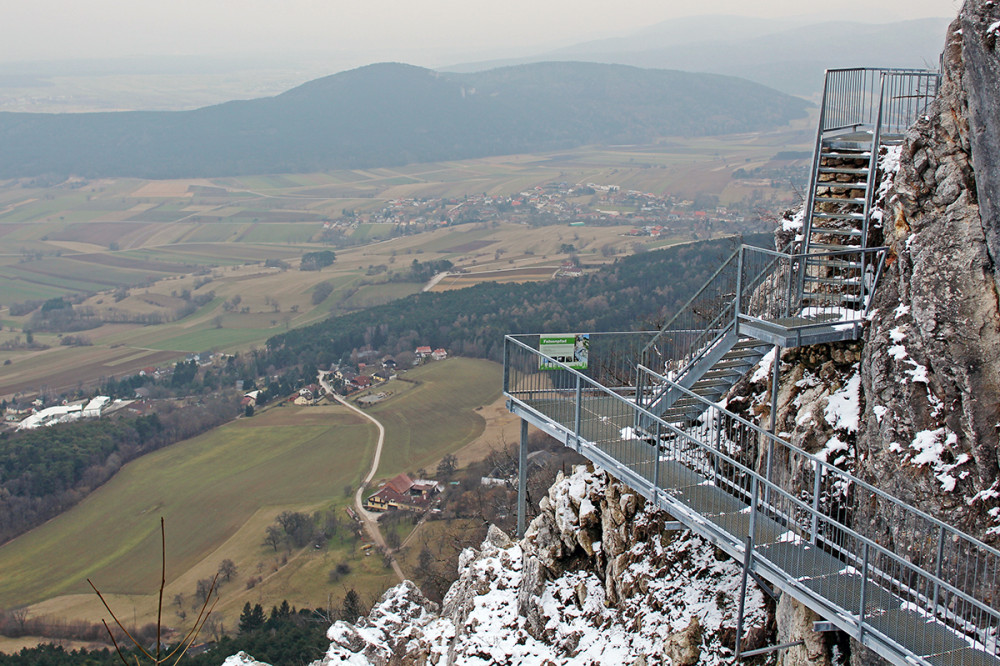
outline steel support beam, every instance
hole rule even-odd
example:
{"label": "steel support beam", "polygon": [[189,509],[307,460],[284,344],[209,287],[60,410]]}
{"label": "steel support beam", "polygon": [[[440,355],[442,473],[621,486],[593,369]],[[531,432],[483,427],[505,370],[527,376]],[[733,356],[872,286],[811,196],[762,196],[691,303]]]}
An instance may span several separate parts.
{"label": "steel support beam", "polygon": [[520,424],[520,439],[518,465],[518,490],[517,509],[518,513],[517,522],[517,537],[521,539],[524,535],[526,527],[526,501],[527,483],[528,421],[522,418]]}

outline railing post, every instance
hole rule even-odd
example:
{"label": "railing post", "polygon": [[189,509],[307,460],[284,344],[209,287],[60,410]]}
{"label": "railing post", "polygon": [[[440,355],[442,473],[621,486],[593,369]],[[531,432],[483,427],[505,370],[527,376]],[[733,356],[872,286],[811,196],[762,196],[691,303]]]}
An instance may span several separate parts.
{"label": "railing post", "polygon": [[[829,89],[831,81],[831,70],[826,70],[824,76],[824,86],[823,95],[820,107],[820,115],[814,148],[812,164],[810,170],[810,176],[804,210],[803,225],[802,231],[803,235],[803,245],[800,249],[801,254],[807,254],[809,250],[811,228],[813,220],[813,210],[815,206],[816,186],[819,170],[823,136],[825,129]],[[795,290],[801,295],[804,288],[804,282],[801,278]]]}
{"label": "railing post", "polygon": [[[765,478],[769,483],[772,482],[771,476],[774,441],[773,437],[776,429],[777,407],[778,391],[780,371],[780,361],[781,347],[776,344],[773,349],[775,355],[772,365],[771,406],[771,412],[769,420],[769,432],[772,437],[767,437],[768,445],[766,464]],[[770,486],[765,487],[764,501],[765,505],[769,504],[770,492]]]}
{"label": "railing post", "polygon": [[509,394],[510,384],[510,358],[509,343],[510,341],[509,336],[505,336],[504,340],[503,355],[503,392]]}
{"label": "railing post", "polygon": [[662,444],[661,439],[661,423],[657,419],[655,431],[655,451],[653,478],[654,489],[653,487],[654,507],[659,509],[660,501],[660,470],[661,448]]}
{"label": "railing post", "polygon": [[527,467],[528,429],[528,422],[522,418],[520,424],[520,441],[518,471],[518,494],[517,507],[518,511],[517,524],[517,537],[522,538],[525,532],[526,512]]}
{"label": "railing post", "polygon": [[863,637],[864,633],[867,584],[868,580],[869,558],[869,545],[867,541],[864,544],[862,570],[862,582],[860,594],[859,621],[859,642]]}
{"label": "railing post", "polygon": [[737,273],[736,292],[734,304],[734,324],[735,330],[738,334],[739,328],[739,317],[741,310],[741,306],[743,274],[744,257],[745,253],[744,248],[746,246],[741,246],[739,252],[737,267]]}
{"label": "railing post", "polygon": [[580,451],[580,441],[582,410],[582,387],[580,375],[576,375],[575,407],[574,424],[574,433],[577,453]]}
{"label": "railing post", "polygon": [[[789,256],[787,272],[787,282],[785,296],[784,311],[781,316],[790,317],[792,312],[793,290],[793,277],[795,270],[796,261],[793,254]],[[796,313],[799,311],[796,307]]]}
{"label": "railing post", "polygon": [[743,624],[748,577],[750,568],[752,564],[752,557],[754,546],[754,539],[757,505],[759,490],[759,481],[754,475],[751,505],[751,511],[747,536],[746,538],[743,568],[741,576],[741,594],[738,608],[735,652],[737,661],[741,660]]}
{"label": "railing post", "polygon": [[815,546],[818,542],[819,512],[819,502],[823,468],[817,459],[814,463],[814,483],[812,509],[811,534],[811,544]]}
{"label": "railing post", "polygon": [[[936,558],[935,573],[935,578],[940,580],[943,567],[943,555],[945,535],[944,527],[939,525],[939,531]],[[930,610],[933,617],[937,618],[937,612],[939,588],[939,583],[935,579],[933,590],[932,604]]]}

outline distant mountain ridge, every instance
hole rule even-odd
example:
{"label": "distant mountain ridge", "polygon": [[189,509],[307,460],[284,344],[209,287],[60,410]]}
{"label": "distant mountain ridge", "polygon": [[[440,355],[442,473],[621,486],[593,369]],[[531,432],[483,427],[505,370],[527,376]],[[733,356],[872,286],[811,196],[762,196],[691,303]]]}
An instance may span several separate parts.
{"label": "distant mountain ridge", "polygon": [[638,143],[669,135],[700,135],[761,130],[779,126],[805,113],[806,102],[753,83],[731,77],[578,62],[557,62],[516,66],[469,74],[444,73],[397,63],[376,64],[314,80],[273,97],[231,102],[190,111],[63,114],[0,113],[0,179],[62,173],[88,177],[125,176],[152,178],[201,177],[373,167],[567,148],[595,143]]}
{"label": "distant mountain ridge", "polygon": [[876,24],[853,21],[812,21],[801,18],[773,19],[733,16],[696,16],[669,20],[625,36],[586,42],[524,58],[463,64],[442,68],[448,71],[476,71],[500,66],[565,60],[623,64],[647,68],[663,68],[737,76],[795,95],[811,96],[821,91],[825,68],[866,66],[885,67],[937,67],[942,37],[951,19],[941,17]]}

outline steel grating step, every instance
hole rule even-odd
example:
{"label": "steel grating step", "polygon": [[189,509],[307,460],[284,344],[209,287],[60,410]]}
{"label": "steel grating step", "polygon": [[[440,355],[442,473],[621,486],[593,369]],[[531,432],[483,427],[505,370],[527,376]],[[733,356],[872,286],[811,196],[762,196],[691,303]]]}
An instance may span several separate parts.
{"label": "steel grating step", "polygon": [[[968,647],[968,643],[925,613],[917,611],[908,604],[904,607],[904,601],[894,596],[888,605],[895,606],[866,619],[874,628],[895,640],[906,639],[905,645],[916,654],[923,656],[953,651]],[[873,587],[869,582],[869,588]]]}
{"label": "steel grating step", "polygon": [[840,159],[849,159],[858,160],[862,159],[866,160],[870,160],[872,152],[859,150],[850,152],[838,151],[821,151],[821,158]]}
{"label": "steel grating step", "polygon": [[856,205],[863,206],[866,202],[864,198],[843,198],[823,196],[816,196],[813,200],[817,203],[843,204],[846,205]]}
{"label": "steel grating step", "polygon": [[834,277],[836,278],[810,276],[806,275],[804,279],[808,282],[827,285],[845,285],[856,286],[860,284],[860,280],[858,276],[848,278],[842,277]]}
{"label": "steel grating step", "polygon": [[817,250],[833,252],[851,250],[859,250],[861,249],[860,245],[849,245],[826,243],[810,242],[809,245],[810,251]]}
{"label": "steel grating step", "polygon": [[756,363],[756,361],[751,362],[746,358],[742,359],[738,359],[722,360],[713,365],[713,369],[725,369],[743,367]]}
{"label": "steel grating step", "polygon": [[870,173],[868,168],[860,168],[837,166],[822,166],[817,170],[822,174],[845,174],[866,176]]}
{"label": "steel grating step", "polygon": [[817,219],[845,220],[864,221],[864,213],[850,213],[846,212],[840,213],[834,213],[814,212],[812,218]]}
{"label": "steel grating step", "polygon": [[823,234],[847,236],[861,236],[862,232],[858,229],[846,228],[818,227],[814,226],[810,229],[812,234]]}
{"label": "steel grating step", "polygon": [[967,647],[944,653],[924,656],[926,660],[935,666],[1000,666],[1000,658],[994,655],[989,654],[981,650],[968,647]]}
{"label": "steel grating step", "polygon": [[835,259],[817,259],[815,260],[809,260],[808,265],[810,267],[818,266],[819,267],[825,267],[841,269],[860,270],[861,266],[861,262],[857,262]]}
{"label": "steel grating step", "polygon": [[727,388],[734,383],[723,379],[706,379],[702,378],[695,382],[692,386],[690,390],[697,393],[696,387],[706,387],[704,388],[713,387],[725,387]]}
{"label": "steel grating step", "polygon": [[819,181],[816,183],[817,189],[825,187],[827,188],[848,189],[852,189],[867,190],[867,183],[863,182],[840,182],[833,180],[828,181]]}

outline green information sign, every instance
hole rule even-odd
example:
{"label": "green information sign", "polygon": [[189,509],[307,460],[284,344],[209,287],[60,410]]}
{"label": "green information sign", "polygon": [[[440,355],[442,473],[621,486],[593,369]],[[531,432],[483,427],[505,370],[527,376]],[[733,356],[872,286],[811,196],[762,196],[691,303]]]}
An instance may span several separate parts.
{"label": "green information sign", "polygon": [[[573,369],[582,370],[588,368],[589,346],[589,334],[554,334],[554,335],[540,335],[539,351],[546,356]],[[539,369],[548,370],[558,369],[562,366],[546,361],[543,357],[540,361]]]}

